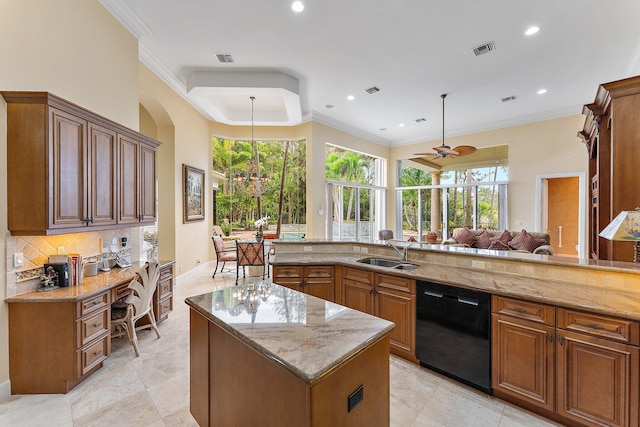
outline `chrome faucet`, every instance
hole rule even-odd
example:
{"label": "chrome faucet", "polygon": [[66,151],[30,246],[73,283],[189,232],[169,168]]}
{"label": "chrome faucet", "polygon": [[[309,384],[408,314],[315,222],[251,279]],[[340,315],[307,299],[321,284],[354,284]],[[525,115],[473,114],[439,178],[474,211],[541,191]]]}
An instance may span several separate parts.
{"label": "chrome faucet", "polygon": [[401,259],[402,263],[407,261],[407,253],[408,249],[412,246],[414,242],[406,242],[409,243],[405,246],[402,246],[402,251],[397,248],[399,247],[390,242],[392,241],[391,240],[387,240],[386,244],[393,249],[396,253]]}

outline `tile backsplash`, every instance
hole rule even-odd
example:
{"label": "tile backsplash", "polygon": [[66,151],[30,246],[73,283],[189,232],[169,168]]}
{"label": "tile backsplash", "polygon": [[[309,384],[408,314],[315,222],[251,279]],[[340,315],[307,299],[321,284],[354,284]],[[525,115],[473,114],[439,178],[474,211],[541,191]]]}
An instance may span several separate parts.
{"label": "tile backsplash", "polygon": [[[100,255],[100,244],[101,238],[104,246],[110,250],[111,244],[115,243],[113,248],[122,253],[131,261],[136,261],[142,258],[140,248],[145,246],[147,242],[142,242],[141,235],[141,228],[137,227],[81,233],[66,234],[51,236],[7,236],[6,246],[7,297],[37,289],[39,285],[40,268],[47,262],[49,255],[74,253],[78,253],[86,260]],[[17,269],[13,267],[13,253],[23,253],[23,266]],[[121,242],[122,237],[127,237],[126,247],[122,247]]]}

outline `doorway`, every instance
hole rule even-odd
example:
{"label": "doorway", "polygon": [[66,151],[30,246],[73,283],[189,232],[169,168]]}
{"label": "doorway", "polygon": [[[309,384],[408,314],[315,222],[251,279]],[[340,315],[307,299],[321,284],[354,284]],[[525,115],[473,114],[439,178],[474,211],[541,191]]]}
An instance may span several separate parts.
{"label": "doorway", "polygon": [[551,243],[557,256],[576,257],[584,257],[584,217],[582,184],[584,179],[584,174],[565,174],[567,175],[538,176],[539,196],[540,200],[538,204],[540,213],[539,230],[549,234]]}

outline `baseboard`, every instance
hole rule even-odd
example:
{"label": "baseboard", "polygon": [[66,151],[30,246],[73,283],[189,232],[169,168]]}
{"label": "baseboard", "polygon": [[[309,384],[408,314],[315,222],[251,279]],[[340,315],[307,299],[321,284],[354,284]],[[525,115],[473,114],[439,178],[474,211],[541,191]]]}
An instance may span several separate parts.
{"label": "baseboard", "polygon": [[6,380],[4,383],[0,384],[0,401],[4,401],[8,399],[11,395],[11,389],[10,380]]}
{"label": "baseboard", "polygon": [[[211,269],[212,273],[215,266],[215,261],[208,261],[180,275],[175,278],[175,285],[177,286],[183,281],[191,277],[200,273],[202,269]],[[174,270],[175,272],[175,267]]]}

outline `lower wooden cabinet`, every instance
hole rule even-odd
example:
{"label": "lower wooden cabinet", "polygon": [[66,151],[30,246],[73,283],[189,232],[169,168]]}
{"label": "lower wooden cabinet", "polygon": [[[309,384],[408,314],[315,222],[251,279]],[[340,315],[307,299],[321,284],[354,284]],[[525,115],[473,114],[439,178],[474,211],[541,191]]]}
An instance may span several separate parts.
{"label": "lower wooden cabinet", "polygon": [[335,302],[335,267],[331,265],[313,265],[309,266],[273,266],[273,282],[290,288],[328,301]]}
{"label": "lower wooden cabinet", "polygon": [[411,361],[417,362],[415,355],[415,280],[397,276],[377,273],[344,266],[341,281],[342,305],[394,322],[396,326],[390,334],[390,348],[392,353]]}
{"label": "lower wooden cabinet", "polygon": [[495,395],[541,413],[546,416],[571,424],[602,426],[639,426],[639,387],[640,341],[637,322],[509,298],[493,296],[493,321],[492,382]]}

